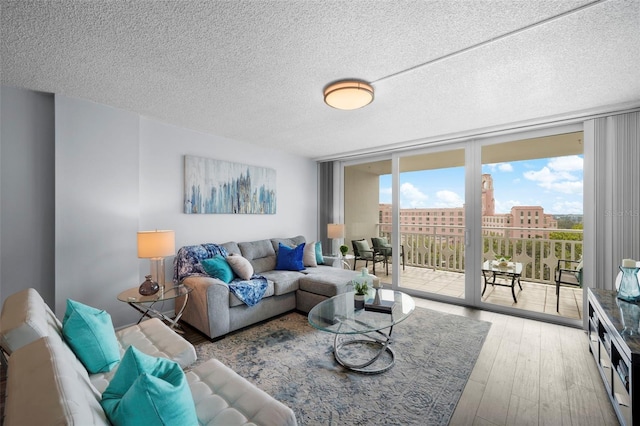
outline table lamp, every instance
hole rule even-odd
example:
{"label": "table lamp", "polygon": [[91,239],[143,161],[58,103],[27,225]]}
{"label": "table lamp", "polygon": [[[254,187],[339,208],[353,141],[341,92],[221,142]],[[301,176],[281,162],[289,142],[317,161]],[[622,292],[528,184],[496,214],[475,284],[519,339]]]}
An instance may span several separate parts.
{"label": "table lamp", "polygon": [[[150,259],[151,271],[151,282],[157,283],[164,292],[165,278],[165,274],[164,257],[174,255],[175,253],[175,232],[171,230],[156,230],[154,231],[141,231],[137,233],[138,258],[146,258]],[[148,279],[143,285],[149,281]]]}
{"label": "table lamp", "polygon": [[[345,237],[345,224],[327,224],[327,237],[331,240],[341,239]],[[339,252],[335,248],[335,243],[332,241],[332,254]]]}

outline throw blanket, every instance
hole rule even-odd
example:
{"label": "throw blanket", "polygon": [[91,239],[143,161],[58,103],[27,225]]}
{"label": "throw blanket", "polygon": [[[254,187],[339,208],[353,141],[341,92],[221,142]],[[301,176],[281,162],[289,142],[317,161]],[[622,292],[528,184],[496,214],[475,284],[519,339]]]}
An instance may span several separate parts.
{"label": "throw blanket", "polygon": [[260,302],[266,291],[268,286],[267,280],[265,277],[254,275],[251,279],[246,281],[239,279],[235,279],[228,284],[230,290],[236,297],[249,306],[253,306]]}
{"label": "throw blanket", "polygon": [[[219,245],[208,243],[198,245],[186,246],[179,249],[174,260],[173,268],[174,270],[173,282],[177,285],[185,278],[191,276],[209,276],[203,269],[200,262],[205,259],[220,255],[226,258],[228,254],[225,248]],[[255,274],[250,280],[235,279],[228,284],[230,290],[236,297],[249,306],[253,306],[261,300],[265,293],[268,286],[267,278]]]}

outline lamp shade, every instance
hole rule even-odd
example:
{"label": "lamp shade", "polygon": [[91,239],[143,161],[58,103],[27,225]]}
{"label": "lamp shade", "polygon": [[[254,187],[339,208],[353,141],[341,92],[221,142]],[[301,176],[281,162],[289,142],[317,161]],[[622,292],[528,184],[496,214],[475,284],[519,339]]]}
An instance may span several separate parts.
{"label": "lamp shade", "polygon": [[365,82],[354,80],[344,80],[328,85],[324,90],[324,100],[326,104],[334,108],[344,110],[354,110],[365,106],[372,102],[374,98],[374,94],[373,87]]}
{"label": "lamp shade", "polygon": [[168,256],[175,254],[175,232],[171,230],[157,230],[155,231],[141,231],[137,233],[138,258],[156,258]]}
{"label": "lamp shade", "polygon": [[343,238],[345,237],[345,225],[343,224],[328,224],[327,229],[328,238],[332,239]]}

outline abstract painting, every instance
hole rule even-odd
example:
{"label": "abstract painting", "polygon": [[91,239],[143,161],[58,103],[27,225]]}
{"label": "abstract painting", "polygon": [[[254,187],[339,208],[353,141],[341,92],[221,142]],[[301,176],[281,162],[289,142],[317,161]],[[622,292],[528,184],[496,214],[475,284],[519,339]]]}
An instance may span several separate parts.
{"label": "abstract painting", "polygon": [[189,214],[276,214],[276,173],[274,169],[186,155],[184,164],[185,176],[184,182],[185,186],[184,213]]}

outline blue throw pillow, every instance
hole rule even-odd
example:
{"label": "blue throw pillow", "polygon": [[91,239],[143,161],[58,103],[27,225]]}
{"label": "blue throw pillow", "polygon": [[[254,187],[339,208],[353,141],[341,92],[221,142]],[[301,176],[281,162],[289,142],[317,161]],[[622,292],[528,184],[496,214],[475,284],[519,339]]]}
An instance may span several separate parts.
{"label": "blue throw pillow", "polygon": [[303,256],[305,243],[303,243],[294,248],[291,248],[281,243],[279,243],[277,258],[276,270],[283,270],[300,271],[305,269],[303,262]]}
{"label": "blue throw pillow", "polygon": [[322,245],[320,241],[318,241],[315,246],[316,254],[316,263],[319,265],[324,264],[324,260],[322,252]]}
{"label": "blue throw pillow", "polygon": [[116,426],[125,425],[198,425],[198,421],[192,395],[184,373],[179,364],[170,360],[147,355],[130,346],[125,353],[116,373],[102,396],[101,404],[111,423]]}
{"label": "blue throw pillow", "polygon": [[231,267],[227,261],[223,256],[217,255],[212,258],[203,260],[202,259],[201,264],[205,272],[212,277],[216,278],[226,283],[228,283],[232,281],[234,277],[234,273]]}
{"label": "blue throw pillow", "polygon": [[64,339],[90,374],[110,371],[120,360],[120,347],[117,340],[110,315],[105,310],[99,310],[75,301],[68,299],[66,311],[63,320],[63,326],[62,331]]}

